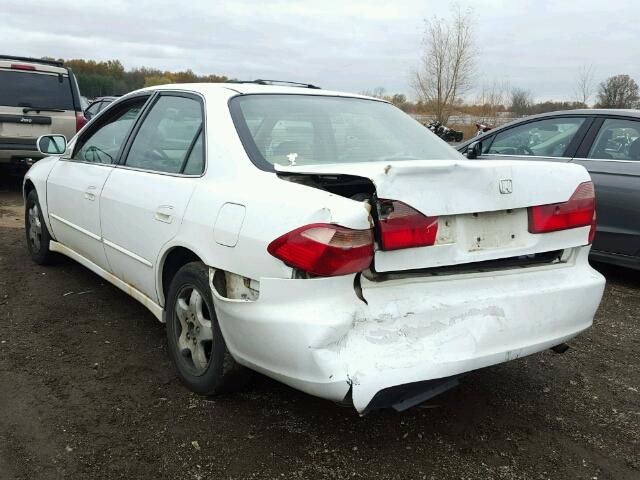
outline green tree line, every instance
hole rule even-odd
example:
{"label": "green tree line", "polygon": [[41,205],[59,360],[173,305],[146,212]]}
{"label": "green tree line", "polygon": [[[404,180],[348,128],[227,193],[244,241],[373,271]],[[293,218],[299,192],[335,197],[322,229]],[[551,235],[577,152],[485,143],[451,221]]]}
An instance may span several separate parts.
{"label": "green tree line", "polygon": [[190,69],[183,71],[163,71],[155,68],[141,67],[126,70],[120,60],[97,61],[93,60],[75,59],[66,60],[60,59],[68,67],[72,68],[77,78],[82,95],[91,98],[109,95],[121,95],[137,89],[149,86],[174,83],[210,82],[215,83],[224,82],[229,79],[223,75],[197,75]]}

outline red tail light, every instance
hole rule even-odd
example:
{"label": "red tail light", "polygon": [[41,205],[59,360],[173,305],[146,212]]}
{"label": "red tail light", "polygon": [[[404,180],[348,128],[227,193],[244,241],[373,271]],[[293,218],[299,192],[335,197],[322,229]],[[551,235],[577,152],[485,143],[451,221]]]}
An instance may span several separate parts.
{"label": "red tail light", "polygon": [[34,71],[36,70],[36,67],[32,65],[20,64],[11,64],[10,68],[13,69],[17,70]]}
{"label": "red tail light", "polygon": [[270,243],[267,250],[272,255],[289,265],[307,272],[321,276],[331,276],[342,275],[362,271],[370,265],[373,258],[373,235],[371,230],[355,230],[335,225],[318,223],[301,227],[283,235]]}
{"label": "red tail light", "polygon": [[567,202],[538,206],[530,207],[528,211],[529,217],[529,233],[543,233],[574,228],[588,226],[592,226],[589,235],[589,244],[592,241],[595,234],[596,223],[595,204],[595,194],[594,187],[592,182],[581,183]]}
{"label": "red tail light", "polygon": [[76,132],[80,131],[82,128],[88,121],[84,115],[80,112],[76,112]]}
{"label": "red tail light", "polygon": [[428,217],[409,206],[399,201],[380,199],[378,203],[378,213],[380,236],[382,250],[392,250],[435,245],[438,227],[438,217]]}

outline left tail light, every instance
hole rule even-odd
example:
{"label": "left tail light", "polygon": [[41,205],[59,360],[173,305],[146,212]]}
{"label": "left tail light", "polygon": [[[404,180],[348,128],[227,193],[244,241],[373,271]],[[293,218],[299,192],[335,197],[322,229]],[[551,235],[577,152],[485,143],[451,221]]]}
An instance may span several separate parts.
{"label": "left tail light", "polygon": [[530,207],[528,211],[529,217],[529,232],[534,234],[551,232],[556,231],[587,226],[591,226],[588,239],[590,244],[595,236],[596,226],[595,197],[595,190],[592,182],[585,182],[579,185],[568,201],[560,203]]}
{"label": "left tail light", "polygon": [[82,112],[76,112],[76,133],[82,129],[82,128],[88,121]]}
{"label": "left tail light", "polygon": [[318,223],[303,226],[285,234],[270,243],[267,250],[270,254],[291,266],[312,274],[320,276],[335,276],[359,272],[369,267],[373,258],[373,230],[355,230],[331,224]]}

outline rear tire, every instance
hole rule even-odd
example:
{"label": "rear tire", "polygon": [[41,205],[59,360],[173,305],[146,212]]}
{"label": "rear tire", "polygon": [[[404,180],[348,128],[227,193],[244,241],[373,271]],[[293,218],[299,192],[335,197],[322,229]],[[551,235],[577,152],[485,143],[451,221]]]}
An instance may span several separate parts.
{"label": "rear tire", "polygon": [[208,269],[202,262],[192,262],[182,267],[171,280],[166,306],[166,326],[169,355],[181,380],[190,390],[203,395],[213,395],[235,390],[245,383],[246,372],[233,358],[227,349],[216,315],[208,275]]}
{"label": "rear tire", "polygon": [[25,207],[25,229],[27,245],[28,250],[33,261],[40,265],[44,265],[50,263],[54,255],[50,250],[50,242],[51,238],[44,220],[38,199],[37,191],[33,188],[27,196]]}

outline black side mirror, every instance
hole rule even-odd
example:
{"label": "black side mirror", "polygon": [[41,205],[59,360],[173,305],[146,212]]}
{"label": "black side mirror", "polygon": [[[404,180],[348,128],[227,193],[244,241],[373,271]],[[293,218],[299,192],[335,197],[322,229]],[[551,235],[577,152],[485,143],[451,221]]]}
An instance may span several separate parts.
{"label": "black side mirror", "polygon": [[467,149],[466,153],[466,157],[469,159],[475,159],[479,157],[481,155],[482,151],[482,142],[479,141],[475,141],[470,144]]}

